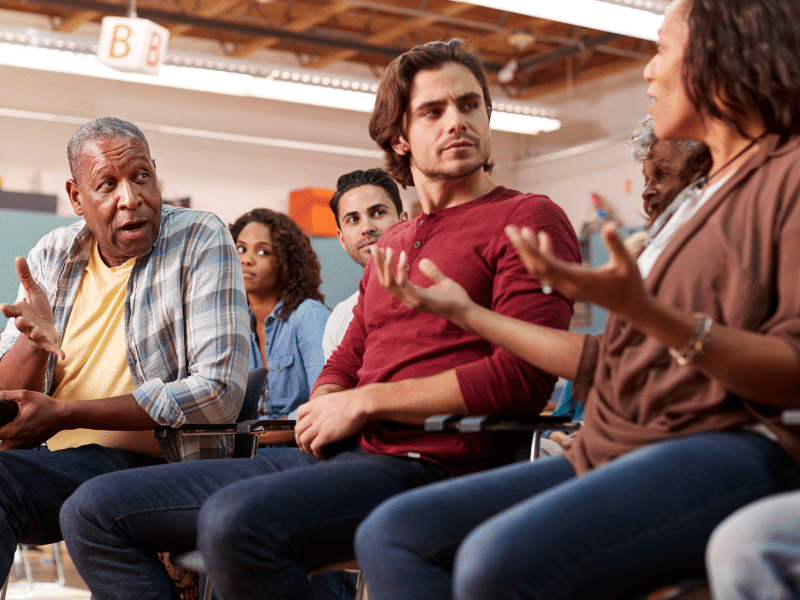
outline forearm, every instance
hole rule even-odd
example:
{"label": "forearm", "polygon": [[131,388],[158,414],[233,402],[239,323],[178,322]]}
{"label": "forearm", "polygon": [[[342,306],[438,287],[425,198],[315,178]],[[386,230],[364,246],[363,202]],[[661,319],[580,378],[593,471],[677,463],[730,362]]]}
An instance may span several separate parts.
{"label": "forearm", "polygon": [[394,382],[373,384],[361,388],[365,394],[363,409],[368,420],[385,420],[418,425],[423,423],[427,417],[437,414],[467,414],[467,408],[457,378],[455,370],[451,369],[436,375]]}
{"label": "forearm", "polygon": [[[780,409],[795,404],[800,386],[800,359],[797,354],[788,344],[778,337],[733,328],[714,323],[710,331],[711,336],[705,353],[696,366],[709,377],[715,379],[727,390],[746,399]],[[671,349],[682,350],[693,336],[697,325],[697,318],[652,299],[631,323],[643,332],[658,339]]]}
{"label": "forearm", "polygon": [[12,390],[19,389],[42,392],[46,373],[47,363],[50,353],[32,344],[25,335],[19,335],[13,345],[0,361],[0,389]]}
{"label": "forearm", "polygon": [[56,401],[56,408],[61,429],[75,429],[79,428],[105,430],[120,430],[129,431],[153,429],[160,425],[153,420],[145,410],[141,408],[131,393],[122,396],[86,401]]}
{"label": "forearm", "polygon": [[310,396],[309,401],[319,396],[332,393],[343,391],[347,389],[342,386],[335,384],[323,384],[314,389],[314,390]]}
{"label": "forearm", "polygon": [[490,342],[504,348],[530,364],[549,373],[573,381],[577,373],[582,349],[586,335],[540,325],[518,319],[492,311],[475,303],[472,303],[458,323],[463,328],[480,336]]}

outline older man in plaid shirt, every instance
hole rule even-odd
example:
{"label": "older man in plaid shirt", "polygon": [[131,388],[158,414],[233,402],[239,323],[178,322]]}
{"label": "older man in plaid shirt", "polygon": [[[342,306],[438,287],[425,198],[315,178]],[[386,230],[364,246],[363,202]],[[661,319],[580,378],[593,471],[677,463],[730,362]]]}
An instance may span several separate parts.
{"label": "older man in plaid shirt", "polygon": [[[66,185],[74,211],[85,220],[49,233],[25,258],[15,260],[21,287],[17,303],[0,305],[0,310],[11,319],[0,340],[0,404],[17,416],[0,430],[0,578],[9,572],[17,542],[48,543],[61,539],[58,517],[61,505],[79,484],[102,473],[165,462],[151,429],[165,425],[231,422],[236,418],[243,398],[247,369],[248,313],[239,258],[226,226],[212,214],[163,206],[155,169],[145,137],[137,127],[120,119],[104,118],[85,124],[71,139],[68,150],[72,178]],[[194,448],[182,448],[184,454],[225,455],[217,439],[202,438]]]}

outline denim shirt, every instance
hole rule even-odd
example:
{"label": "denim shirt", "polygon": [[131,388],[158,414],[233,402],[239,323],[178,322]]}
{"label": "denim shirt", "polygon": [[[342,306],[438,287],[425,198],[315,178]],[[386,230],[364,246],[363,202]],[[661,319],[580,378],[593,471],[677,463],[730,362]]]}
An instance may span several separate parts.
{"label": "denim shirt", "polygon": [[[283,302],[278,303],[265,322],[265,333],[268,374],[266,387],[260,401],[260,416],[270,418],[293,417],[298,406],[308,400],[312,387],[325,363],[322,347],[322,339],[329,312],[325,306],[316,300],[306,299],[291,313],[285,322],[275,316]],[[255,330],[256,320],[251,311],[250,317],[251,325],[249,364],[250,370],[264,366]]]}

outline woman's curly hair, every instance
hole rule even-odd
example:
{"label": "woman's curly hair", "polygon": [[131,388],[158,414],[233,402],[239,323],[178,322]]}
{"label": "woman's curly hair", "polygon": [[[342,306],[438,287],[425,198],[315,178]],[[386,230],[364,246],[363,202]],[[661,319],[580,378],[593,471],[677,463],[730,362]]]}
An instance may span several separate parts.
{"label": "woman's curly hair", "polygon": [[319,290],[321,283],[321,265],[308,237],[289,216],[264,208],[257,208],[243,215],[229,226],[233,239],[237,240],[243,228],[251,222],[258,222],[268,227],[271,233],[273,250],[278,271],[277,284],[280,297],[283,303],[276,315],[281,321],[286,321],[291,313],[307,298],[324,303],[324,296]]}

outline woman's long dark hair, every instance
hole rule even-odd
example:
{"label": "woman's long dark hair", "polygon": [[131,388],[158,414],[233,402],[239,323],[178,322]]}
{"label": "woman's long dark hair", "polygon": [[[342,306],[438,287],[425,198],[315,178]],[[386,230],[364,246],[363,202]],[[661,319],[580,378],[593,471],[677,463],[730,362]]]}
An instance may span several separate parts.
{"label": "woman's long dark hair", "polygon": [[264,208],[257,208],[243,215],[229,226],[233,239],[237,240],[243,228],[251,222],[257,222],[269,227],[272,239],[273,250],[278,271],[277,283],[279,294],[283,303],[276,316],[284,322],[289,316],[305,299],[309,298],[324,303],[324,296],[319,290],[321,283],[321,265],[308,237],[291,218],[284,214]]}
{"label": "woman's long dark hair", "polygon": [[769,133],[800,134],[800,0],[688,0],[689,41],[686,50],[683,78],[688,95],[697,108],[732,125],[742,134],[741,120],[748,112],[753,111],[762,119]]}

